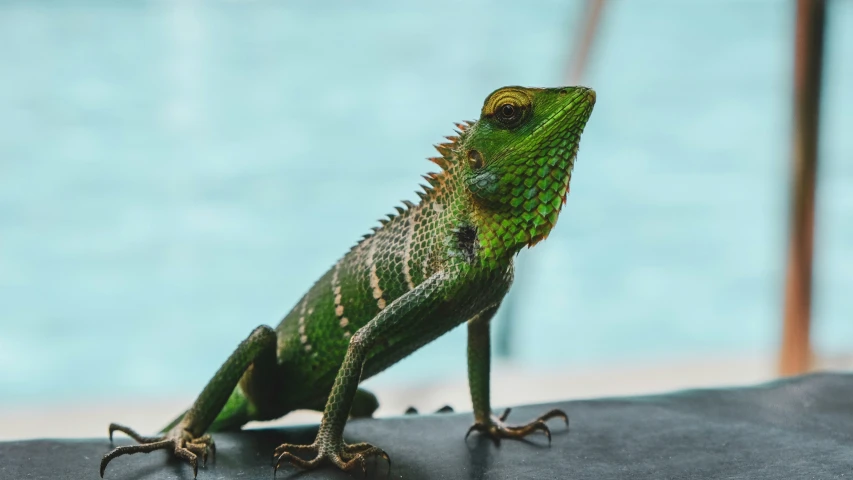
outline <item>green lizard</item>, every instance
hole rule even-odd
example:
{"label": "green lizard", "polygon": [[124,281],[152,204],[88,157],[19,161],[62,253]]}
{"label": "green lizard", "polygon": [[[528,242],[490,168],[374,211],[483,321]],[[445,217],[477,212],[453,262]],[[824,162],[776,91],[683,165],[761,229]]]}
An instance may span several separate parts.
{"label": "green lizard", "polygon": [[436,147],[441,156],[432,159],[443,171],[426,175],[427,183],[417,205],[407,202],[358,243],[312,286],[275,329],[263,325],[255,329],[223,364],[192,405],[156,437],[146,437],[123,425],[111,424],[108,432],[123,431],[140,444],[115,448],[104,456],[99,469],[102,477],[109,461],[124,454],[167,449],[190,464],[197,476],[198,461],[215,452],[211,431],[237,428],[251,420],[272,420],[296,409],[325,409],[315,442],[309,445],[282,444],[274,452],[276,470],[285,461],[307,469],[330,463],[344,470],[365,466],[365,459],[375,455],[391,461],[381,448],[366,443],[346,444],[342,435],[349,416],[371,416],[378,404],[372,395],[357,388],[360,381],[378,373],[463,322],[468,322],[468,377],[475,421],[471,429],[494,438],[520,438],[538,430],[551,437],[546,421],[553,418],[569,419],[564,412],[555,409],[526,425],[517,428],[504,423],[506,416],[492,416],[490,402],[490,320],[512,283],[514,256],[525,246],[532,246],[548,236],[566,199],[580,137],[595,102],[595,91],[581,87],[541,89],[506,86],[491,93],[484,102],[479,121],[457,124],[459,135]]}

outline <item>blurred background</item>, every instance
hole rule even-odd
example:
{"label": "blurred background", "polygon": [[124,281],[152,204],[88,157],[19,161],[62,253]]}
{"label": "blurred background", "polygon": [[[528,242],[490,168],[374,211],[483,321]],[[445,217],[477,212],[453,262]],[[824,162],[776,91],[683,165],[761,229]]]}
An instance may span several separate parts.
{"label": "blurred background", "polygon": [[[568,84],[589,14],[587,1],[353,2],[192,1],[116,1],[0,2],[0,438],[103,436],[110,420],[154,432],[189,404],[240,340],[259,324],[275,325],[309,286],[401,199],[414,200],[420,175],[435,168],[425,160],[459,120],[476,119],[486,94],[503,85],[553,86]],[[611,1],[600,11],[581,81],[598,91],[598,102],[584,134],[567,206],[549,239],[519,256],[517,281],[494,325],[493,406],[569,398],[658,392],[680,388],[754,383],[778,377],[791,199],[795,1]],[[853,368],[853,1],[827,2],[822,92],[811,331],[815,368]],[[410,404],[425,412],[450,404],[458,410],[470,409],[466,379],[466,331],[459,327],[365,384],[380,397],[382,415],[400,415]],[[314,421],[320,416],[302,413],[287,422]]]}

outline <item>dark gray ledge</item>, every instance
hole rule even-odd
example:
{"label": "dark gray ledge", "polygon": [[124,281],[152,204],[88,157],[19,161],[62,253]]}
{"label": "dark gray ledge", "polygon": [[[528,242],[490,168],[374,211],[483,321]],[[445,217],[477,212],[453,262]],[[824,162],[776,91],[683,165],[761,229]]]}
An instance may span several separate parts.
{"label": "dark gray ledge", "polygon": [[[564,408],[572,419],[569,433],[560,420],[552,420],[553,442],[550,448],[544,436],[534,434],[525,441],[504,440],[499,447],[474,433],[465,444],[464,435],[472,419],[470,413],[415,415],[387,419],[350,421],[345,432],[348,441],[368,441],[384,448],[394,461],[388,478],[384,461],[372,462],[367,478],[418,479],[745,479],[853,479],[853,374],[823,374],[810,375],[749,388],[695,390],[652,396],[575,401],[515,408],[508,420],[523,423],[552,407]],[[97,439],[0,442],[0,479],[97,479],[99,458],[111,448],[106,437]],[[282,442],[311,442],[317,426],[310,426],[216,434],[218,454],[215,462],[199,470],[199,480],[272,480],[273,474],[270,460],[273,449]],[[192,468],[160,452],[117,458],[108,467],[105,478],[128,480],[192,479]],[[361,472],[350,475],[329,468],[301,474],[289,466],[278,472],[277,479],[361,478]],[[131,443],[126,437],[118,436],[116,445]]]}

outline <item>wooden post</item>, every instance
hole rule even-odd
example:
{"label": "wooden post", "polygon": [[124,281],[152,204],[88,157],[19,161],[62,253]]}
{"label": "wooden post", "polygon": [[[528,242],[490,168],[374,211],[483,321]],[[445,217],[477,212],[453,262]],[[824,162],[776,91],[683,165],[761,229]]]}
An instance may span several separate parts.
{"label": "wooden post", "polygon": [[575,43],[568,74],[568,80],[570,84],[575,85],[580,83],[585,72],[590,52],[599,25],[604,4],[604,0],[587,0],[584,14],[579,25],[577,39]]}
{"label": "wooden post", "polygon": [[815,199],[816,183],[820,88],[821,84],[825,18],[825,0],[797,0],[794,75],[793,165],[790,225],[785,296],[785,308],[779,372],[784,376],[800,374],[809,370],[812,360],[810,340],[810,322]]}

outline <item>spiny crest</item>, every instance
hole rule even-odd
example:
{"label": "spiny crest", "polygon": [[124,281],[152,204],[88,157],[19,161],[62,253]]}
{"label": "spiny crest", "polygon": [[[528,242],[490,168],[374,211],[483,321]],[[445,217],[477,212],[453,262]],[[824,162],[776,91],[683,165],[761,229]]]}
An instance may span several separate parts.
{"label": "spiny crest", "polygon": [[444,137],[449,141],[434,145],[434,147],[440,155],[440,157],[429,158],[429,160],[438,165],[444,170],[448,169],[450,164],[453,160],[452,155],[453,148],[456,146],[460,139],[470,127],[476,123],[472,121],[465,121],[461,123],[455,123],[456,129],[455,131],[457,135]]}
{"label": "spiny crest", "polygon": [[[453,160],[453,149],[468,129],[475,124],[475,121],[466,121],[459,123],[455,123],[457,135],[444,137],[449,141],[434,146],[441,156],[437,157],[427,158],[437,165],[443,170],[439,173],[431,172],[421,176],[426,180],[428,185],[420,184],[421,190],[415,192],[421,201],[426,201],[435,190],[442,182],[442,178],[445,173],[450,167]],[[417,206],[410,201],[404,199],[402,202],[405,208],[398,206],[394,207],[398,214],[388,214],[386,218],[379,218],[380,227],[373,227],[371,233],[365,234],[355,247],[359,244],[375,235],[381,228],[387,225],[400,215],[402,215]]]}
{"label": "spiny crest", "polygon": [[428,185],[419,185],[424,190],[416,192],[422,202],[434,192],[434,188],[438,188],[443,181],[445,173],[449,170],[454,161],[453,154],[453,150],[464,136],[470,127],[477,122],[467,120],[463,122],[455,123],[457,135],[444,137],[449,141],[434,145],[440,156],[427,159],[439,166],[443,170],[439,173],[430,172],[422,177],[427,181]]}
{"label": "spiny crest", "polygon": [[428,158],[428,160],[434,163],[444,170],[447,170],[449,167],[449,162],[446,158],[442,156],[443,157],[432,157]]}
{"label": "spiny crest", "polygon": [[442,174],[433,172],[428,173],[421,176],[428,182],[431,187],[437,187],[438,184],[440,184]]}
{"label": "spiny crest", "polygon": [[440,154],[442,159],[449,159],[452,154],[451,150],[454,144],[450,143],[442,143],[433,146]]}
{"label": "spiny crest", "polygon": [[466,120],[460,123],[455,123],[455,124],[460,131],[460,133],[464,132],[466,130],[470,127],[474,125],[475,123],[474,121]]}

